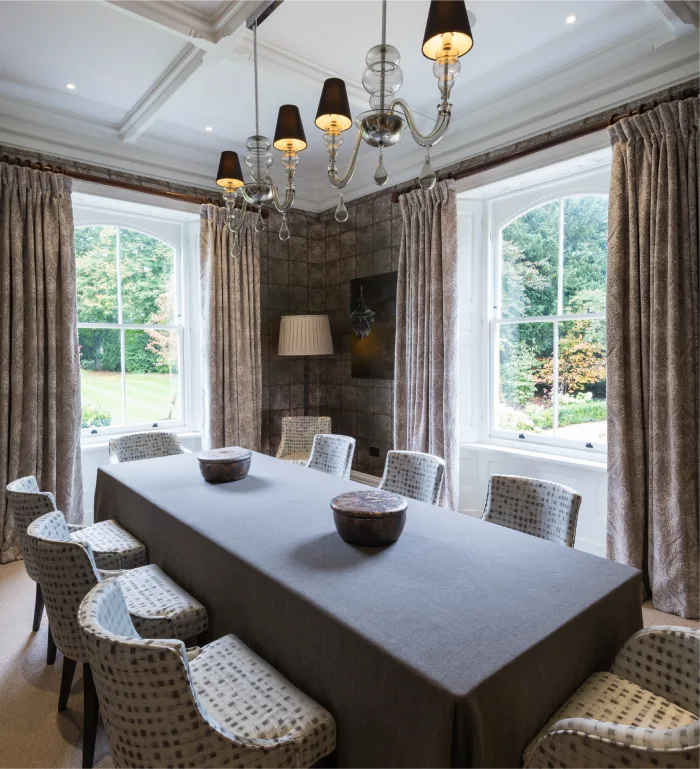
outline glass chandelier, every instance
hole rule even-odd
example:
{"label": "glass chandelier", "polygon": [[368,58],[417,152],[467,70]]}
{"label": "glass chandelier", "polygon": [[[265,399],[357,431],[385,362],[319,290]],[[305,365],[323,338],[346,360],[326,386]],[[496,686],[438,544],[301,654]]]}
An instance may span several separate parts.
{"label": "glass chandelier", "polygon": [[[284,241],[291,237],[286,214],[293,205],[295,197],[294,175],[299,160],[298,153],[304,150],[307,145],[298,107],[294,105],[282,105],[279,110],[273,143],[259,133],[257,34],[258,19],[253,20],[255,109],[255,134],[247,139],[244,161],[249,170],[250,181],[245,183],[238,155],[235,151],[222,151],[216,182],[220,186],[224,188],[223,196],[227,209],[227,224],[232,235],[230,251],[233,257],[240,255],[241,245],[240,233],[248,205],[256,209],[254,226],[257,233],[263,230],[262,208],[273,207],[283,216],[278,238]],[[269,174],[269,169],[273,162],[271,146],[281,152],[287,179],[284,200],[280,202],[278,191]]]}
{"label": "glass chandelier", "polygon": [[388,178],[383,159],[383,149],[398,143],[407,124],[414,141],[425,148],[425,161],[419,175],[420,187],[430,189],[435,185],[436,177],[430,163],[430,150],[445,134],[449,125],[452,106],[448,99],[455,79],[461,68],[459,58],[472,49],[473,41],[469,17],[463,0],[431,0],[422,49],[423,56],[434,61],[433,71],[437,79],[441,98],[434,127],[429,133],[423,134],[418,130],[408,104],[396,95],[403,82],[399,50],[386,43],[386,20],[387,0],[382,1],[382,44],[371,47],[366,57],[366,66],[362,79],[365,90],[370,94],[369,103],[371,109],[359,115],[355,121],[358,131],[346,173],[340,177],[336,164],[337,155],[343,140],[342,133],[351,128],[353,122],[344,81],[338,78],[329,78],[324,84],[315,121],[316,126],[323,131],[329,157],[328,176],[331,185],[340,191],[340,200],[334,217],[340,222],[347,221],[348,213],[343,201],[343,190],[351,180],[356,166],[361,140],[380,150],[374,177],[375,184],[383,186]]}

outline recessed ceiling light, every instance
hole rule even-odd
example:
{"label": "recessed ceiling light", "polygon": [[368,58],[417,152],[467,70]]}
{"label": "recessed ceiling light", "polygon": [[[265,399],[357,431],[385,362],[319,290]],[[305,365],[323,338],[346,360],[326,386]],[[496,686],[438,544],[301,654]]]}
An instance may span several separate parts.
{"label": "recessed ceiling light", "polygon": [[70,90],[75,90],[76,88],[76,86],[72,83],[68,83],[67,85],[66,83],[66,88]]}
{"label": "recessed ceiling light", "polygon": [[209,126],[206,126],[205,129],[205,131],[210,132],[213,130],[213,127]]}
{"label": "recessed ceiling light", "polygon": [[577,20],[577,16],[573,14],[571,14],[566,17],[566,23],[568,24],[572,24],[576,22]]}

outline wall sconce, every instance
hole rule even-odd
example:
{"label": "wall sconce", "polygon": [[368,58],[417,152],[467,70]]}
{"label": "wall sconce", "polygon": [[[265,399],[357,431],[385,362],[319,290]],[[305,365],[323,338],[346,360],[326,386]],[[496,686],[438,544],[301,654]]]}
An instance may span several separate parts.
{"label": "wall sconce", "polygon": [[365,304],[363,294],[363,288],[360,284],[360,296],[358,304],[356,308],[351,314],[351,325],[356,338],[363,339],[370,335],[375,318],[375,312],[369,309]]}

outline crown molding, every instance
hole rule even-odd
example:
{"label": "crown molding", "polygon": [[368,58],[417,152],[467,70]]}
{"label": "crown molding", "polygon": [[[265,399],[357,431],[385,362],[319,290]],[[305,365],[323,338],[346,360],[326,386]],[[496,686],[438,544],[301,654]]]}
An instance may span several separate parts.
{"label": "crown molding", "polygon": [[152,123],[156,118],[159,111],[167,102],[203,63],[204,51],[188,42],[178,56],[135,106],[131,109],[117,129],[119,138],[123,141],[132,141],[138,138]]}

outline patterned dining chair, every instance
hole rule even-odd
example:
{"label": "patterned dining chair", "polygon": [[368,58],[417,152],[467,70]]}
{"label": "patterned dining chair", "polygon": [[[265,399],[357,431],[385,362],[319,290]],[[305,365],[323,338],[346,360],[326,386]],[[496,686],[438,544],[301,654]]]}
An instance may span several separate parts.
{"label": "patterned dining chair", "polygon": [[494,475],[490,478],[485,508],[481,519],[509,528],[570,547],[574,546],[578,514],[581,502],[581,496],[566,486],[552,482],[517,476]]}
{"label": "patterned dining chair", "polygon": [[82,663],[85,694],[83,752],[83,766],[91,766],[94,749],[97,709],[91,673],[78,621],[78,610],[82,600],[92,587],[106,579],[120,583],[134,625],[148,637],[190,639],[204,633],[208,626],[207,612],[203,606],[171,580],[155,565],[148,565],[129,570],[105,571],[97,570],[90,543],[73,540],[62,512],[55,511],[42,516],[30,524],[27,533],[27,544],[43,594],[53,639],[64,657],[58,707],[59,712],[66,708],[76,666]]}
{"label": "patterned dining chair", "polygon": [[659,626],[644,629],[632,636],[617,655],[610,672],[595,672],[549,720],[524,751],[523,762],[524,767],[700,767],[700,694],[698,671],[700,667],[700,630],[681,627]]}
{"label": "patterned dining chair", "polygon": [[314,417],[282,417],[282,434],[279,448],[276,454],[277,458],[298,464],[307,464],[311,454],[315,434],[329,434],[332,430],[332,422],[330,417]]}
{"label": "patterned dining chair", "polygon": [[[57,510],[53,493],[40,491],[36,480],[32,475],[16,480],[7,485],[8,511],[17,529],[20,547],[28,576],[36,583],[36,588],[33,630],[38,631],[43,613],[44,604],[40,585],[32,558],[27,546],[27,529],[32,522],[43,515]],[[105,569],[138,567],[147,563],[146,549],[143,544],[120,526],[116,521],[109,520],[87,526],[67,524],[72,540],[89,542],[92,547],[97,567]],[[55,655],[52,639],[49,638],[49,659]]]}
{"label": "patterned dining chair", "polygon": [[347,436],[337,435],[319,434],[314,437],[311,455],[306,466],[333,475],[346,479],[350,477],[352,463],[356,442],[354,438]]}
{"label": "patterned dining chair", "polygon": [[222,766],[251,767],[309,767],[334,750],[336,730],[332,715],[289,682],[233,635],[227,635],[188,654],[181,641],[143,639],[130,619],[118,580],[111,580],[95,586],[84,599],[79,609],[79,622],[115,764],[120,767]]}
{"label": "patterned dining chair", "polygon": [[378,487],[380,489],[434,505],[438,503],[439,497],[444,475],[445,463],[441,458],[430,454],[418,452],[397,450],[389,450],[387,454],[383,476]]}
{"label": "patterned dining chair", "polygon": [[109,461],[113,464],[152,458],[176,455],[191,452],[179,442],[178,437],[168,431],[152,431],[141,433],[134,433],[111,439],[109,443]]}

